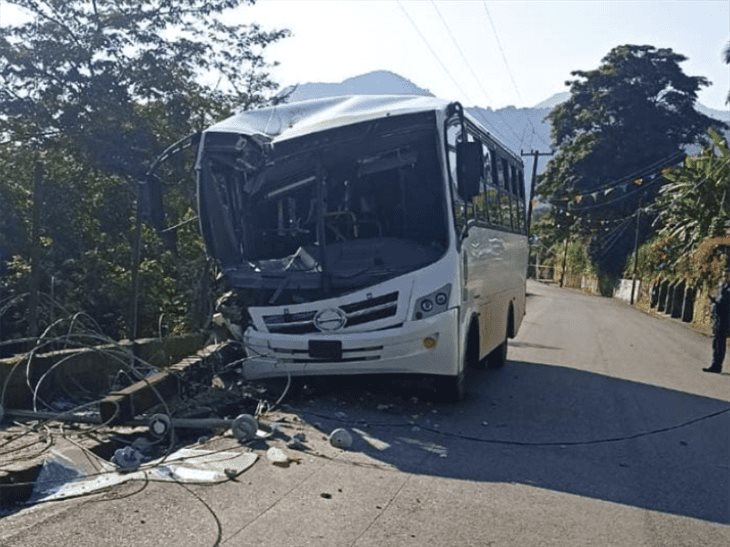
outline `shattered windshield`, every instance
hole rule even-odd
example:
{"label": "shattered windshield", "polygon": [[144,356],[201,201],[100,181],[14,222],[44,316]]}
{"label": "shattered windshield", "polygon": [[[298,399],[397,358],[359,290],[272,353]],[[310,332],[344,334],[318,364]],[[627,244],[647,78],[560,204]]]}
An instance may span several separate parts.
{"label": "shattered windshield", "polygon": [[230,135],[220,135],[215,139],[208,138],[201,169],[201,188],[209,245],[224,265],[259,273],[327,273],[334,280],[392,276],[419,268],[436,260],[443,254],[448,243],[445,201],[446,195],[438,154],[436,126],[433,113],[386,118],[309,135],[278,144],[267,154],[254,155],[256,144]]}

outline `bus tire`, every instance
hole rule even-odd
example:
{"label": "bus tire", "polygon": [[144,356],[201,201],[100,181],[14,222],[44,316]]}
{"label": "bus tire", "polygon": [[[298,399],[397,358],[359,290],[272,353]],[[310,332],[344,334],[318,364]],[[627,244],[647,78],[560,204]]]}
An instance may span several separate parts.
{"label": "bus tire", "polygon": [[463,366],[458,374],[453,376],[439,376],[434,379],[435,399],[440,402],[450,403],[454,403],[464,400],[466,388],[465,381],[465,372]]}
{"label": "bus tire", "polygon": [[508,343],[508,339],[505,337],[504,341],[487,356],[487,367],[490,369],[495,369],[502,368],[505,364],[507,359]]}
{"label": "bus tire", "polygon": [[508,345],[508,341],[514,328],[512,327],[513,321],[513,311],[511,306],[510,308],[505,335],[502,343],[490,353],[487,355],[487,367],[490,369],[498,369],[503,367],[507,361]]}
{"label": "bus tire", "polygon": [[483,363],[480,359],[479,354],[480,348],[479,331],[478,320],[474,319],[470,326],[466,344],[465,355],[465,362],[464,369],[477,369],[483,367]]}

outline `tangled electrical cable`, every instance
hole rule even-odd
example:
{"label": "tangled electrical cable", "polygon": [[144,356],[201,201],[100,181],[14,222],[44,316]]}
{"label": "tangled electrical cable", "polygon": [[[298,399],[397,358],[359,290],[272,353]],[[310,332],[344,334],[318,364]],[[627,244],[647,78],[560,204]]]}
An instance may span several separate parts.
{"label": "tangled electrical cable", "polygon": [[[33,344],[31,349],[11,367],[3,382],[0,394],[0,408],[5,408],[9,385],[20,369],[25,371],[25,384],[32,393],[32,411],[38,413],[40,404],[51,412],[51,417],[40,419],[35,426],[1,443],[0,448],[5,447],[35,433],[41,428],[46,428],[47,446],[42,449],[41,453],[49,448],[55,434],[47,427],[50,423],[74,416],[80,412],[97,406],[102,400],[92,398],[62,410],[45,400],[41,393],[41,388],[56,371],[81,353],[98,353],[117,365],[130,382],[144,382],[157,399],[168,417],[172,414],[166,401],[155,386],[146,379],[149,373],[159,371],[156,367],[134,353],[133,349],[107,336],[93,318],[82,312],[72,313],[47,295],[40,293],[44,303],[52,308],[55,313],[61,311],[64,315],[47,326],[39,336],[0,342],[0,346],[19,343]],[[34,383],[34,360],[41,352],[60,349],[73,351],[45,369]],[[114,411],[108,419],[101,421],[82,431],[81,435],[90,435],[110,425],[119,415],[119,407],[116,402],[110,401],[114,406]],[[28,295],[18,295],[3,301],[0,310],[0,317],[15,305]],[[174,448],[174,425],[171,424],[169,439],[162,461],[168,457]],[[0,453],[2,455],[18,452],[39,442],[35,440]],[[87,399],[93,391],[89,390],[86,394]],[[61,436],[68,438],[61,428]]]}
{"label": "tangled electrical cable", "polygon": [[[726,414],[730,413],[730,406],[723,409],[675,424],[664,427],[622,436],[582,440],[529,441],[521,441],[505,439],[480,437],[445,431],[440,429],[418,424],[419,429],[441,436],[485,444],[531,447],[559,447],[596,445],[620,442],[656,435],[683,428]],[[292,410],[298,413],[349,425],[358,425],[348,420],[325,414],[289,407]],[[410,422],[368,422],[368,427],[393,428],[412,427],[417,424]]]}

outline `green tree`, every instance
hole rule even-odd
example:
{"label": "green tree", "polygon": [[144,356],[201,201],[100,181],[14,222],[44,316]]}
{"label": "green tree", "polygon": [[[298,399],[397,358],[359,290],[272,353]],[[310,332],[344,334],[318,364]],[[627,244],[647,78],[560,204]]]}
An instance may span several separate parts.
{"label": "green tree", "polygon": [[698,154],[686,158],[682,167],[667,170],[665,177],[668,182],[660,191],[657,199],[660,227],[659,234],[679,246],[676,258],[694,251],[704,239],[730,235],[730,151],[727,141],[717,131],[709,130],[711,142]]}
{"label": "green tree", "polygon": [[[645,175],[649,165],[661,166],[676,160],[683,148],[700,140],[709,127],[723,124],[696,111],[694,107],[698,90],[709,83],[705,78],[685,75],[679,64],[687,58],[668,49],[636,45],[623,45],[610,50],[596,70],[572,72],[574,79],[567,82],[572,93],[569,99],[551,111],[548,117],[552,127],[552,138],[559,151],[550,162],[538,185],[538,192],[562,210],[571,210],[573,215],[592,220],[621,218],[636,211],[640,197],[645,205],[653,200],[661,180],[630,191],[621,185],[605,196],[602,190],[611,183],[619,181],[632,182],[632,176]],[[595,238],[591,241],[591,252],[602,272],[618,276],[634,242],[629,233],[621,241],[612,245],[611,252],[599,253]],[[649,222],[642,224],[642,240],[649,234]]]}
{"label": "green tree", "polygon": [[[267,47],[288,35],[286,30],[267,31],[254,24],[228,24],[232,9],[252,4],[254,0],[151,0],[143,3],[126,0],[10,0],[27,14],[29,22],[0,29],[0,263],[10,264],[10,274],[0,278],[4,295],[23,292],[27,284],[28,241],[33,163],[42,160],[46,174],[42,238],[44,248],[41,286],[47,290],[53,276],[58,282],[56,295],[69,309],[91,312],[113,336],[125,332],[129,295],[129,275],[136,181],[145,173],[152,159],[171,143],[240,107],[244,109],[272,101],[276,90],[265,57]],[[206,265],[195,223],[180,228],[177,255],[165,250],[156,234],[145,230],[141,269],[142,284],[141,333],[155,333],[160,315],[176,329],[190,328],[189,308]],[[170,188],[171,224],[194,216],[189,159],[164,169],[165,179],[187,181]]]}

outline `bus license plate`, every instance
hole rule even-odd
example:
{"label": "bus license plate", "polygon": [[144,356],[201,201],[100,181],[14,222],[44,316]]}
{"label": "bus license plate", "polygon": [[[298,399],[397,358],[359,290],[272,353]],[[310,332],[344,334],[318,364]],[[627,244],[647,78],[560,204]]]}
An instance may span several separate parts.
{"label": "bus license plate", "polygon": [[338,361],[342,359],[342,341],[337,341],[309,340],[309,356],[314,359],[321,359],[329,361]]}

